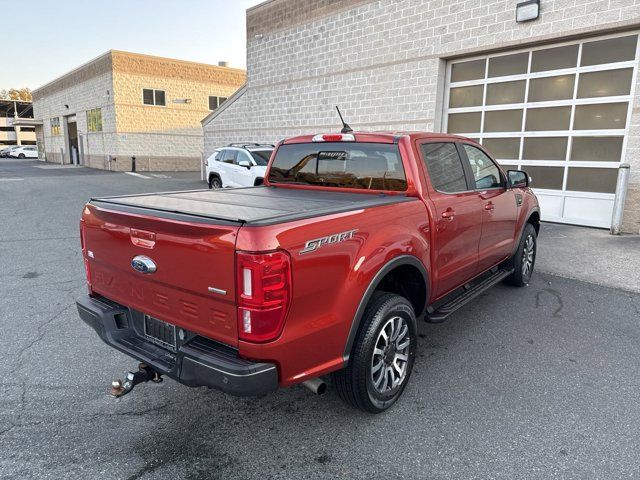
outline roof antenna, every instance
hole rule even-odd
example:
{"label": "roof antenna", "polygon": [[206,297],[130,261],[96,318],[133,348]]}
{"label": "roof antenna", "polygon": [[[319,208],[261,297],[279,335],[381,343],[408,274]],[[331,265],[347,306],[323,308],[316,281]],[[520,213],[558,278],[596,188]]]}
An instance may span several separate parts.
{"label": "roof antenna", "polygon": [[346,134],[354,132],[353,131],[353,129],[345,122],[339,109],[336,105],[336,109],[343,125],[343,127],[341,131],[342,134]]}

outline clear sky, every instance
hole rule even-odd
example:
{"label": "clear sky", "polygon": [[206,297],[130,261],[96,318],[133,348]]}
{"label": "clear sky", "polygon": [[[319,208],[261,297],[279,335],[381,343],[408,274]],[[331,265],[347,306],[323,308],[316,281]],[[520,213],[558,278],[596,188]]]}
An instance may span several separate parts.
{"label": "clear sky", "polygon": [[0,89],[28,87],[33,89],[111,49],[121,50],[214,64],[225,59],[232,67],[245,68],[245,10],[262,0],[8,0],[0,0],[3,31],[0,47]]}

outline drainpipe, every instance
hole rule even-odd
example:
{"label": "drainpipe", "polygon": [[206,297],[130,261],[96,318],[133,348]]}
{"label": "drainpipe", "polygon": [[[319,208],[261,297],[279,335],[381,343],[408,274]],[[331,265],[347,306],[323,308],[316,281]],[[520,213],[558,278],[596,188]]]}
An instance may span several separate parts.
{"label": "drainpipe", "polygon": [[618,175],[616,189],[610,232],[613,235],[619,235],[621,228],[624,209],[629,179],[630,165],[625,163],[620,165]]}

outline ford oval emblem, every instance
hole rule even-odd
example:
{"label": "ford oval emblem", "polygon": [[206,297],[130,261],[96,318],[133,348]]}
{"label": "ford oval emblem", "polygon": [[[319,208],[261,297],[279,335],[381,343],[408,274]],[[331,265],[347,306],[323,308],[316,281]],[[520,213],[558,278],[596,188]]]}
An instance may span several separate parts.
{"label": "ford oval emblem", "polygon": [[148,274],[156,272],[157,267],[154,261],[150,258],[146,256],[140,255],[133,258],[131,262],[132,268],[137,271],[146,274]]}

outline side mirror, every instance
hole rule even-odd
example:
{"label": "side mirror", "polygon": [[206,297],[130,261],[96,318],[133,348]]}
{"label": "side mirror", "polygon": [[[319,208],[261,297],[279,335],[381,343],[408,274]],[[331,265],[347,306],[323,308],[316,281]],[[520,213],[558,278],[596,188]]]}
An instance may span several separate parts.
{"label": "side mirror", "polygon": [[238,163],[239,166],[245,167],[249,169],[251,168],[251,163],[247,160],[240,160]]}
{"label": "side mirror", "polygon": [[525,188],[529,186],[529,178],[528,174],[524,171],[520,170],[508,170],[507,174],[508,178],[509,186],[511,188]]}

